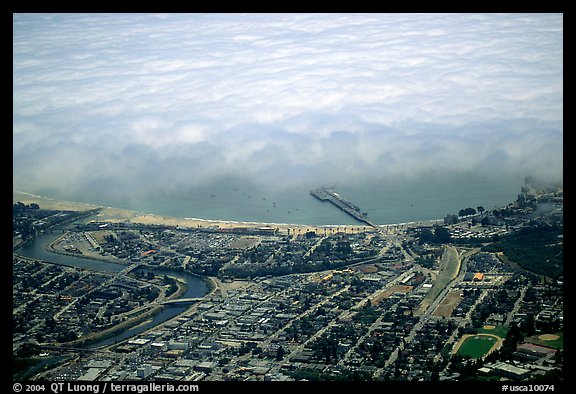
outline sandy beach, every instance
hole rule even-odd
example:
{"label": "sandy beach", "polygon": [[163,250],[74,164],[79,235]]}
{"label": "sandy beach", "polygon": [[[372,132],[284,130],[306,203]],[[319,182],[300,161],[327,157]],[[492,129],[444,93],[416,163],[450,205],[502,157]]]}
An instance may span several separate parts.
{"label": "sandy beach", "polygon": [[13,203],[20,202],[26,204],[35,203],[39,205],[41,209],[54,210],[68,210],[77,211],[101,208],[101,211],[93,218],[99,221],[136,223],[148,225],[155,225],[176,226],[180,228],[198,228],[202,227],[227,228],[277,228],[280,233],[303,234],[308,231],[313,231],[319,234],[335,232],[341,232],[348,233],[374,230],[370,227],[363,225],[340,225],[318,226],[283,223],[266,223],[214,220],[195,218],[178,218],[128,210],[82,203],[65,201],[47,198],[23,192],[13,191]]}

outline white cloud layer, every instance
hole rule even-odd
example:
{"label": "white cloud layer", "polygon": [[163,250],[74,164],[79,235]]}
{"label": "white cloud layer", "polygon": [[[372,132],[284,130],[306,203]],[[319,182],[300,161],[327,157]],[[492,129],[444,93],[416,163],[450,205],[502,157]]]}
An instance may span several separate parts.
{"label": "white cloud layer", "polygon": [[414,176],[429,171],[441,173],[455,171],[521,176],[531,174],[561,180],[563,167],[563,18],[561,14],[245,14],[87,14],[15,14],[13,20],[13,136],[14,188],[27,190],[80,189],[92,185],[127,186],[131,190],[170,185],[191,184],[217,176],[239,173],[272,184],[290,185],[320,179],[332,181],[370,177]]}

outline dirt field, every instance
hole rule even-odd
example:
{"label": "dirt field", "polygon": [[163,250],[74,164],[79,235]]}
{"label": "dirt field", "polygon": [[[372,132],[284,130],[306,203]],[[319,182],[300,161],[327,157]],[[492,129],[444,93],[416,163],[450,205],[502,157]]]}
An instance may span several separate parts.
{"label": "dirt field", "polygon": [[459,303],[462,298],[460,290],[451,290],[448,294],[444,299],[438,306],[432,315],[436,317],[449,317],[453,311]]}
{"label": "dirt field", "polygon": [[219,283],[221,287],[222,288],[228,291],[231,290],[236,290],[241,289],[252,283],[250,281],[240,280],[235,280],[231,282],[222,282],[220,281]]}
{"label": "dirt field", "polygon": [[560,338],[559,335],[551,334],[543,334],[538,337],[538,339],[545,341],[551,341],[556,340]]}
{"label": "dirt field", "polygon": [[362,272],[365,273],[374,273],[379,271],[379,270],[376,266],[372,265],[364,265],[356,267]]}
{"label": "dirt field", "polygon": [[393,293],[397,292],[406,293],[410,292],[413,288],[413,286],[401,285],[395,285],[390,288],[382,292],[377,295],[371,300],[371,304],[373,305],[377,305],[379,303],[384,299],[390,297]]}
{"label": "dirt field", "polygon": [[259,238],[251,237],[242,237],[238,239],[232,242],[233,243],[229,246],[232,248],[241,249],[245,249],[250,247],[254,245],[260,241]]}

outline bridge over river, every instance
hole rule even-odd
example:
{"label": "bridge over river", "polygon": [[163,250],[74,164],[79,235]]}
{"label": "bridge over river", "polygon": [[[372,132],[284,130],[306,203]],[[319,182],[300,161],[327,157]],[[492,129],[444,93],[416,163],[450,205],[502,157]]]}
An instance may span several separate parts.
{"label": "bridge over river", "polygon": [[163,305],[164,305],[187,304],[197,302],[204,300],[204,298],[180,298],[176,299],[172,299],[159,302],[158,304]]}

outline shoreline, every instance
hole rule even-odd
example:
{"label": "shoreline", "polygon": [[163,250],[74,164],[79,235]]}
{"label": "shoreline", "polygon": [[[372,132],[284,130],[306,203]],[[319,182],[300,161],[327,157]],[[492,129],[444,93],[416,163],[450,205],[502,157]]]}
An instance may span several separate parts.
{"label": "shoreline", "polygon": [[[100,212],[96,214],[95,220],[114,223],[124,222],[147,225],[156,225],[173,226],[179,228],[208,228],[213,227],[225,229],[244,227],[253,228],[276,228],[281,233],[287,234],[293,231],[331,231],[338,230],[346,232],[355,230],[364,232],[376,230],[372,227],[364,224],[352,225],[348,224],[332,225],[320,225],[245,221],[208,219],[188,217],[183,218],[160,215],[107,206],[61,200],[35,195],[31,193],[19,191],[13,191],[13,204],[19,201],[25,204],[36,203],[43,209],[50,210],[62,210],[81,211],[100,208]],[[431,226],[444,220],[442,217],[438,219],[420,220],[389,224],[377,224],[381,230],[398,227]]]}

